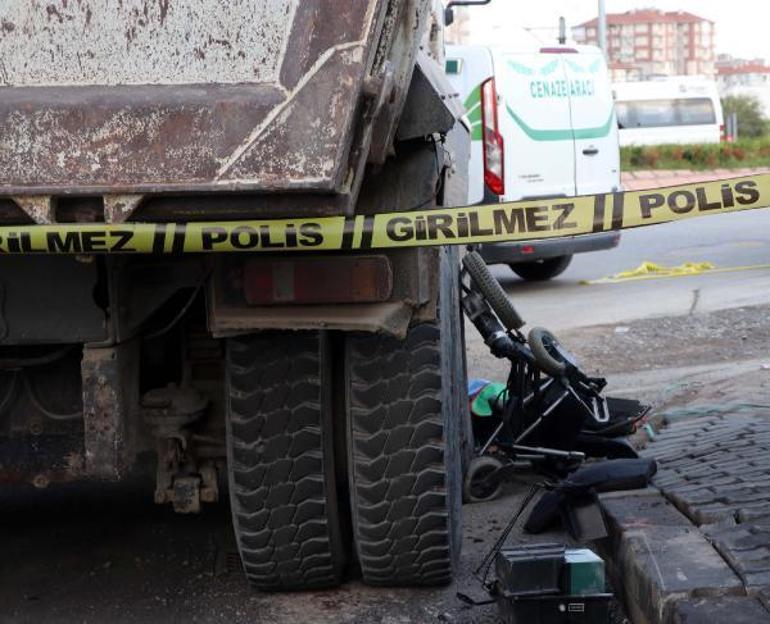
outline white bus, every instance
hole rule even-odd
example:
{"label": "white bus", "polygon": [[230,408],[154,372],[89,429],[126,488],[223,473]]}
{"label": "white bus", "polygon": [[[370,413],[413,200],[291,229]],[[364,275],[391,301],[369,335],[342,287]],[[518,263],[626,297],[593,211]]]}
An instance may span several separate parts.
{"label": "white bus", "polygon": [[672,77],[658,80],[614,83],[615,107],[618,120],[620,141],[621,146],[637,145],[719,143],[723,135],[723,115],[716,82],[702,78],[688,77]]}

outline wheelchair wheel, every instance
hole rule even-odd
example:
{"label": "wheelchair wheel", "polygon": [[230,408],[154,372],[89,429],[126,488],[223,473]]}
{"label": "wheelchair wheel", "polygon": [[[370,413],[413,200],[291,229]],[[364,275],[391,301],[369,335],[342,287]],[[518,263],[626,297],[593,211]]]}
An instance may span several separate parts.
{"label": "wheelchair wheel", "polygon": [[560,353],[558,348],[560,344],[557,338],[550,332],[546,329],[540,327],[536,327],[529,331],[528,342],[531,350],[539,367],[546,373],[553,376],[557,376],[563,374],[567,365]]}
{"label": "wheelchair wheel", "polygon": [[503,467],[503,462],[493,456],[481,456],[473,459],[470,463],[463,482],[463,500],[467,503],[484,502],[494,500],[499,496],[502,489],[502,482],[499,477],[492,475]]}
{"label": "wheelchair wheel", "polygon": [[474,251],[467,254],[463,259],[463,264],[479,290],[484,296],[495,313],[508,331],[518,330],[523,326],[524,322],[509,299],[507,295],[497,280],[491,273],[486,263],[479,253]]}

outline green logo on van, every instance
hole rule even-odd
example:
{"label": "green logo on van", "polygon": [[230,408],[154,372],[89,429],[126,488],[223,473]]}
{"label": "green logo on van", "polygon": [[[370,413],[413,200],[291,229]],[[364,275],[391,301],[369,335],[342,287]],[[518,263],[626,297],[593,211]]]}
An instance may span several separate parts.
{"label": "green logo on van", "polygon": [[506,109],[508,113],[513,120],[529,138],[535,141],[556,141],[590,139],[595,139],[604,137],[608,135],[615,122],[614,110],[611,109],[609,116],[606,122],[600,126],[584,128],[546,129],[539,129],[531,127],[512,110],[510,106],[506,104]]}
{"label": "green logo on van", "polygon": [[551,74],[559,68],[559,59],[551,60],[543,66],[536,70],[516,61],[508,60],[507,64],[510,69],[516,73],[526,76],[532,76],[538,73],[543,76],[546,76]]}
{"label": "green logo on van", "polygon": [[589,66],[585,67],[574,61],[570,59],[565,59],[566,63],[574,73],[585,73],[596,74],[601,69],[602,65],[602,59],[597,57]]}
{"label": "green logo on van", "polygon": [[[537,141],[554,141],[602,138],[608,135],[614,123],[614,111],[610,110],[609,116],[606,122],[600,126],[588,128],[544,129],[533,128],[525,122],[511,109],[510,105],[506,104],[506,109],[509,115],[530,139]],[[481,97],[479,84],[466,98],[464,105],[471,130],[471,140],[476,141],[482,140]]]}
{"label": "green logo on van", "polygon": [[508,61],[508,65],[513,71],[522,75],[529,76],[533,75],[534,73],[533,69],[522,64],[514,61]]}
{"label": "green logo on van", "polygon": [[464,102],[464,106],[471,129],[471,138],[473,141],[482,139],[481,99],[480,88],[480,84],[473,89]]}

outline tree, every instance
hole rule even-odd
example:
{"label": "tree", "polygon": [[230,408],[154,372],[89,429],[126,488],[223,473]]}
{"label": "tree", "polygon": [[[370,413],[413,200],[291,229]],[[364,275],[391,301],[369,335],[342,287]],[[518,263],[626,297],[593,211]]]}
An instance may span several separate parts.
{"label": "tree", "polygon": [[753,138],[762,136],[765,132],[765,119],[763,115],[761,103],[755,96],[741,95],[732,95],[722,99],[723,112],[726,119],[731,113],[736,113],[738,125],[738,136],[741,137]]}

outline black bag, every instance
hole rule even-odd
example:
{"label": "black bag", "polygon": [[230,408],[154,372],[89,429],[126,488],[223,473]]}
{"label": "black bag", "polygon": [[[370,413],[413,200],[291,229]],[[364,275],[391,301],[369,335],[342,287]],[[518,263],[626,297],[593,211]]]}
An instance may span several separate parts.
{"label": "black bag", "polygon": [[599,492],[603,492],[646,488],[657,470],[657,464],[653,458],[640,458],[638,459],[622,459],[608,460],[584,466],[579,469],[557,484],[553,490],[545,493],[534,507],[524,527],[528,533],[540,533],[556,525],[559,520],[572,514],[570,510],[573,501],[584,501]]}

